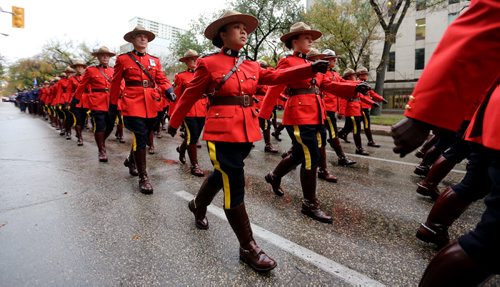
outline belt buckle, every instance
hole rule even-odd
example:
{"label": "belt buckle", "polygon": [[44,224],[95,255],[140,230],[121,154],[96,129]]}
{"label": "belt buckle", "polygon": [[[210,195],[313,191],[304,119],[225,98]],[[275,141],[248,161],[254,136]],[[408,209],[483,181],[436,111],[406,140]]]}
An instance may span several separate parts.
{"label": "belt buckle", "polygon": [[149,81],[148,80],[144,80],[142,81],[142,85],[144,88],[148,88],[149,86]]}
{"label": "belt buckle", "polygon": [[247,107],[251,105],[250,96],[248,95],[243,95],[243,107]]}

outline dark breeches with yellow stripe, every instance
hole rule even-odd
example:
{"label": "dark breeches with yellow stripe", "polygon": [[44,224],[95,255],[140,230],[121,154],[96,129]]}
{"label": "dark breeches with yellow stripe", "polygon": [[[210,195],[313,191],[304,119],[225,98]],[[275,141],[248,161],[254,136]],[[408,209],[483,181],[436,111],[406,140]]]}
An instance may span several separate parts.
{"label": "dark breeches with yellow stripe", "polygon": [[88,109],[84,108],[76,108],[75,111],[76,121],[76,125],[80,126],[81,127],[85,126],[85,122],[87,115]]}
{"label": "dark breeches with yellow stripe", "polygon": [[305,169],[309,170],[318,165],[320,156],[319,148],[325,146],[326,138],[326,131],[324,125],[295,125],[291,126],[286,126],[287,131],[292,140],[292,152],[291,156],[293,161],[297,164],[302,164]]}
{"label": "dark breeches with yellow stripe", "polygon": [[271,128],[271,120],[266,120],[262,118],[259,118],[259,125],[262,131],[270,130]]}
{"label": "dark breeches with yellow stripe", "polygon": [[363,109],[362,109],[363,127],[366,130],[371,128],[370,109],[366,108],[365,108]]}
{"label": "dark breeches with yellow stripe", "polygon": [[358,135],[360,134],[361,125],[362,117],[360,116],[351,116],[345,118],[345,123],[344,127],[341,131],[342,134],[345,134],[346,137],[350,132],[353,132],[353,134]]}
{"label": "dark breeches with yellow stripe", "polygon": [[327,130],[329,134],[330,139],[334,139],[337,137],[338,131],[336,116],[336,113],[332,111],[327,111],[327,116],[324,123],[325,127]]}
{"label": "dark breeches with yellow stripe", "polygon": [[214,171],[208,176],[208,181],[211,186],[218,189],[222,188],[224,192],[224,208],[227,209],[233,208],[243,203],[245,191],[244,164],[244,160],[249,154],[252,148],[252,143],[246,143],[214,142],[208,141],[207,143],[210,159],[214,167]]}
{"label": "dark breeches with yellow stripe", "polygon": [[132,150],[134,151],[147,148],[146,147],[149,133],[154,130],[155,125],[158,118],[141,118],[137,117],[123,116],[124,126],[133,133],[133,145]]}
{"label": "dark breeches with yellow stripe", "polygon": [[186,117],[183,124],[186,132],[185,137],[186,142],[188,145],[192,144],[196,144],[198,141],[204,126],[205,122],[205,118],[203,117]]}
{"label": "dark breeches with yellow stripe", "polygon": [[109,117],[108,112],[102,111],[91,111],[91,115],[93,123],[94,131],[95,132],[103,132],[113,126],[113,124],[110,118]]}

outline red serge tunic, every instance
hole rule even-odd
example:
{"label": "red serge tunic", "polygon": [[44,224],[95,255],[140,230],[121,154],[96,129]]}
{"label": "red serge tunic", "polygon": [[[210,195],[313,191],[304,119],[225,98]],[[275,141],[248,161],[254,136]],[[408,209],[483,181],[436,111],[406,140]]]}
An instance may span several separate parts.
{"label": "red serge tunic", "polygon": [[[140,62],[153,78],[155,83],[152,83],[150,79],[136,63],[127,53],[119,55],[116,60],[112,82],[110,95],[112,104],[117,104],[119,110],[121,110],[123,116],[129,116],[143,118],[153,118],[157,117],[158,112],[162,110],[161,99],[164,95],[166,90],[172,86],[164,74],[159,59],[146,53],[144,54],[133,52],[129,52],[135,59]],[[122,92],[122,81],[124,81],[125,85]]]}
{"label": "red serge tunic", "polygon": [[[499,38],[500,32],[500,0],[478,0],[471,2],[469,8],[450,25],[424,70],[413,92],[413,96],[406,107],[405,116],[422,121],[435,126],[457,132],[466,115],[468,108],[488,93],[489,89],[494,86],[500,72],[500,42]],[[500,131],[495,133],[488,133],[489,136],[493,136],[497,144],[488,147],[500,149]],[[498,125],[498,119],[494,120],[484,121],[484,125]],[[492,96],[491,103],[495,102]]]}
{"label": "red serge tunic", "polygon": [[[209,107],[207,114],[203,140],[223,142],[254,142],[262,139],[256,110],[254,105],[245,107],[240,105],[215,105]],[[212,93],[215,87],[235,65],[238,59],[235,55],[226,55],[222,48],[221,52],[198,59],[194,77],[180,98],[177,104],[170,121],[170,127],[178,128],[187,113],[195,102],[205,94]],[[304,62],[299,66],[290,69],[270,70],[262,69],[257,62],[245,60],[240,66],[228,79],[214,96],[242,96],[247,95],[251,97],[255,95],[258,84],[268,85],[299,81],[305,77],[313,77],[311,65]],[[276,101],[274,100],[269,107],[272,111]]]}
{"label": "red serge tunic", "polygon": [[56,105],[61,104],[65,104],[69,103],[65,100],[69,97],[66,95],[70,93],[69,89],[70,83],[69,79],[65,78],[61,78],[57,83],[55,92],[56,90],[55,98],[53,104]]}
{"label": "red serge tunic", "polygon": [[[311,77],[291,82],[287,84],[276,85],[269,88],[266,95],[260,115],[263,119],[269,119],[277,99],[286,88],[291,89],[307,89],[311,87],[317,87],[322,91],[330,92],[342,97],[350,98],[356,96],[355,88],[358,83],[350,82],[334,82],[323,75],[319,73]],[[284,125],[322,125],[326,117],[324,102],[319,94],[310,93],[312,94],[298,94],[289,97],[285,105],[282,121]],[[305,54],[299,53],[281,59],[276,68],[277,71],[296,66],[309,62],[305,58]]]}
{"label": "red serge tunic", "polygon": [[[194,70],[189,69],[183,72],[182,72],[175,75],[174,83],[175,89],[175,94],[180,97],[188,86],[189,82],[193,79],[194,75]],[[195,103],[186,115],[186,117],[205,117],[207,113],[207,105],[208,101],[207,98],[201,98],[195,102]]]}
{"label": "red serge tunic", "polygon": [[79,100],[81,100],[83,94],[87,89],[88,93],[88,106],[90,110],[95,111],[108,111],[110,102],[110,96],[109,91],[111,84],[111,80],[113,76],[113,68],[109,67],[96,66],[92,66],[87,68],[83,76],[82,80],[77,89],[74,97]]}

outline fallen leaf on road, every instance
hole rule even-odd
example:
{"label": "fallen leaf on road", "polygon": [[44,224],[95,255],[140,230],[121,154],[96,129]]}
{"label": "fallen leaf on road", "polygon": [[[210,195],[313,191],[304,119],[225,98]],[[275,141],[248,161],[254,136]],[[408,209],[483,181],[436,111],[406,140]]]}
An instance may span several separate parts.
{"label": "fallen leaf on road", "polygon": [[135,234],[132,238],[132,240],[136,241],[140,239],[140,235]]}

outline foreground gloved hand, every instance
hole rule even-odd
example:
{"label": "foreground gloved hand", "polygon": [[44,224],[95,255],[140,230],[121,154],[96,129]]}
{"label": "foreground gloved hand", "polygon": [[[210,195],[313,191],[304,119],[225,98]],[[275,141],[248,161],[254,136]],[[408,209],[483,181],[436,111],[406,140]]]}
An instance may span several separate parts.
{"label": "foreground gloved hand", "polygon": [[391,135],[393,138],[395,146],[393,149],[393,151],[403,157],[417,148],[422,145],[427,138],[431,129],[431,126],[427,124],[420,121],[409,118],[405,118],[393,126],[391,128]]}
{"label": "foreground gloved hand", "polygon": [[366,94],[371,88],[366,82],[362,82],[358,84],[357,83],[355,90],[355,91],[360,93],[364,95],[366,95]]}
{"label": "foreground gloved hand", "polygon": [[173,126],[168,125],[167,132],[169,134],[173,137],[176,135],[177,129],[172,127]]}
{"label": "foreground gloved hand", "polygon": [[313,73],[317,73],[318,72],[323,73],[323,74],[327,72],[329,65],[329,61],[323,60],[317,60],[311,64]]}
{"label": "foreground gloved hand", "polygon": [[175,102],[177,98],[177,96],[176,96],[172,87],[171,87],[165,91],[165,94],[166,98],[172,102]]}

